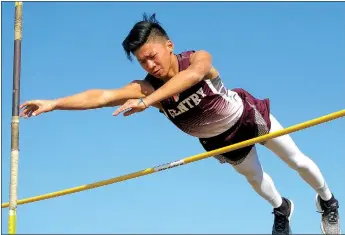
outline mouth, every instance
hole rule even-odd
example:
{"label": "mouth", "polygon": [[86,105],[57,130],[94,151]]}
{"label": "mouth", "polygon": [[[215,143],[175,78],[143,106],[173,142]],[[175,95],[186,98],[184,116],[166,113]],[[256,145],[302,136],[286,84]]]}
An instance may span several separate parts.
{"label": "mouth", "polygon": [[159,69],[155,71],[154,70],[153,74],[158,74],[158,72],[162,69]]}

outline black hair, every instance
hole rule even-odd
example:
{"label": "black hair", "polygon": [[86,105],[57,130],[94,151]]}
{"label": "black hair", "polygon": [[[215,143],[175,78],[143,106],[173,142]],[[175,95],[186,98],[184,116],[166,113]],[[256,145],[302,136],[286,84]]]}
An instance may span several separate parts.
{"label": "black hair", "polygon": [[169,40],[169,35],[168,37],[167,33],[156,19],[156,14],[155,13],[150,16],[148,16],[145,12],[143,15],[143,20],[136,23],[122,43],[123,48],[129,60],[132,61],[131,53],[133,53],[134,52],[144,44],[150,40],[154,39],[161,38],[168,40]]}

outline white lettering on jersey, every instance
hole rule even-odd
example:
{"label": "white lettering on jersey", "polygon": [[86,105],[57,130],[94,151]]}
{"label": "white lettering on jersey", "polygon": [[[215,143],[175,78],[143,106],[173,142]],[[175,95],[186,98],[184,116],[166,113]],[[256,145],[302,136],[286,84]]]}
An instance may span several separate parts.
{"label": "white lettering on jersey", "polygon": [[177,109],[168,109],[168,111],[173,118],[174,118],[188,111],[196,106],[200,103],[202,98],[206,96],[206,95],[202,89],[201,87],[200,89],[185,99],[180,102],[177,107]]}

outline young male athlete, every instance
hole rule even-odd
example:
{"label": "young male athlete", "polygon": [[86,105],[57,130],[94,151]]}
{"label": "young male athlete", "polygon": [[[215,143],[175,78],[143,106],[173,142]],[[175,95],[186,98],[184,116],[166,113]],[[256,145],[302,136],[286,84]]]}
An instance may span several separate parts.
{"label": "young male athlete", "polygon": [[[113,106],[121,106],[112,114],[116,116],[123,112],[125,116],[144,111],[151,106],[158,108],[177,128],[190,135],[198,138],[205,150],[209,151],[282,129],[282,127],[270,112],[270,106],[269,99],[257,99],[243,89],[227,89],[222,80],[216,68],[212,66],[212,57],[207,51],[186,51],[176,55],[173,51],[174,45],[153,14],[150,18],[145,15],[143,20],[135,24],[122,44],[129,60],[134,55],[148,75],[142,80],[135,80],[122,88],[107,90],[92,89],[74,95],[53,100],[34,100],[25,102],[21,106],[21,117],[29,117],[56,110],[82,110]],[[321,229],[324,234],[340,234],[340,226],[338,210],[338,202],[328,187],[325,180],[318,167],[312,160],[301,152],[289,135],[285,135],[267,141],[262,144],[273,152],[290,167],[299,173],[302,179],[316,191],[316,205],[321,214]],[[291,234],[290,219],[294,209],[293,201],[281,196],[277,190],[270,176],[263,170],[258,157],[255,146],[250,146],[214,157],[222,163],[229,163],[241,174],[245,177],[254,190],[273,207],[274,221],[271,234]]]}

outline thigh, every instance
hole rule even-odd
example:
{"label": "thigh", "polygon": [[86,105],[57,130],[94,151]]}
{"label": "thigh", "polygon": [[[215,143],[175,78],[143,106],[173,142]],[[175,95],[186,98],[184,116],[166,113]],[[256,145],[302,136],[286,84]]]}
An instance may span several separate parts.
{"label": "thigh", "polygon": [[263,174],[263,170],[257,154],[256,147],[254,146],[248,154],[244,160],[244,161],[237,165],[233,165],[234,169],[241,174],[247,176],[254,176],[261,175]]}
{"label": "thigh", "polygon": [[[263,145],[273,152],[279,157],[286,162],[290,160],[300,152],[297,146],[289,134],[281,136],[269,140]],[[271,124],[271,128],[270,132],[274,132],[283,129],[283,128],[273,115],[270,115]]]}

